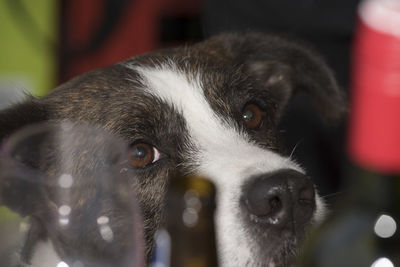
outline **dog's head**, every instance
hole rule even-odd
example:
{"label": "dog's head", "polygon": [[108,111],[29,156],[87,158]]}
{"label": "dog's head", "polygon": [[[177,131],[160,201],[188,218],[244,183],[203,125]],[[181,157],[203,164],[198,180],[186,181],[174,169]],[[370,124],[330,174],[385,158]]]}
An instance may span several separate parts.
{"label": "dog's head", "polygon": [[61,86],[42,99],[32,99],[0,113],[0,138],[4,138],[15,130],[28,123],[44,121],[60,121],[66,119],[94,124],[120,136],[131,148],[131,166],[135,171],[136,189],[145,223],[145,235],[149,255],[153,235],[162,218],[164,193],[172,170],[200,173],[208,177],[216,184],[218,192],[216,221],[219,256],[223,266],[286,266],[290,264],[299,242],[309,227],[320,219],[324,211],[323,203],[302,168],[282,152],[278,140],[277,126],[290,97],[297,92],[308,93],[320,117],[329,122],[339,120],[344,110],[343,99],[331,71],[315,53],[301,45],[281,37],[255,33],[221,35],[192,46],[157,51],[82,75]]}

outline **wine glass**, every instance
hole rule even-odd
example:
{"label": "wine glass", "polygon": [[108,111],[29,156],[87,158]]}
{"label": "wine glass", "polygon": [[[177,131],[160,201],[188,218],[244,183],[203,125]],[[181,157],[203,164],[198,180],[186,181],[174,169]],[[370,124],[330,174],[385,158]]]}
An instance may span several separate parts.
{"label": "wine glass", "polygon": [[134,170],[128,164],[128,146],[122,139],[107,131],[98,127],[66,121],[29,126],[13,134],[2,145],[0,159],[0,245],[0,261],[3,266],[12,266],[17,263],[30,264],[35,266],[54,267],[119,266],[142,267],[144,263],[143,223],[135,193],[137,189],[137,181]]}

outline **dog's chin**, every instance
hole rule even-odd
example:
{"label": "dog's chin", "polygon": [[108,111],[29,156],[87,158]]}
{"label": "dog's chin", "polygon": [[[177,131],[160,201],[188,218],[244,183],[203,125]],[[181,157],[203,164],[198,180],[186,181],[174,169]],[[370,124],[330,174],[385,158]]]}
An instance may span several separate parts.
{"label": "dog's chin", "polygon": [[259,236],[251,238],[253,242],[247,242],[239,244],[239,246],[234,248],[235,251],[225,251],[224,255],[221,255],[221,265],[225,267],[226,266],[267,267],[291,267],[295,266],[296,261],[299,250],[299,245],[302,239],[298,239],[295,235],[287,235],[284,237],[271,237],[259,235]]}
{"label": "dog's chin", "polygon": [[290,238],[290,239],[284,242],[272,253],[271,254],[269,260],[265,261],[267,262],[266,266],[269,267],[291,267],[295,266],[296,258],[298,254],[298,242],[296,238]]}
{"label": "dog's chin", "polygon": [[[305,232],[303,231],[295,233],[287,231],[274,236],[273,238],[264,236],[257,240],[258,245],[257,262],[256,266],[275,267],[291,267],[295,266],[296,260],[302,243],[305,236]],[[275,241],[276,242],[271,242],[271,239]]]}

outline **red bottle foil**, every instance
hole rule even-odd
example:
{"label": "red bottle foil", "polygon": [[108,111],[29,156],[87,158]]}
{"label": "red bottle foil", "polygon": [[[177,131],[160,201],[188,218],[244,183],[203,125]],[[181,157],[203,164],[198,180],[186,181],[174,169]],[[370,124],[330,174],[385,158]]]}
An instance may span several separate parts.
{"label": "red bottle foil", "polygon": [[400,1],[387,0],[387,1],[371,0],[363,3],[360,7],[358,28],[353,49],[352,84],[351,90],[352,100],[349,135],[349,152],[352,160],[361,165],[378,171],[389,172],[400,172],[400,166]]}

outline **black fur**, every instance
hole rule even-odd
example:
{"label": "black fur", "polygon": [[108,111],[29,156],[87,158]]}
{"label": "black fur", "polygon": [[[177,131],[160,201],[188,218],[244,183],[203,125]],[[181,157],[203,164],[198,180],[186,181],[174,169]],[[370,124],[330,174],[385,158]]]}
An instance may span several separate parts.
{"label": "black fur", "polygon": [[[140,75],[126,66],[157,66],[171,61],[190,78],[200,75],[206,97],[214,111],[230,120],[234,121],[239,129],[245,131],[241,119],[241,114],[244,104],[254,101],[263,108],[265,119],[261,129],[249,133],[256,143],[275,150],[279,149],[276,126],[290,97],[297,92],[304,92],[310,95],[318,114],[329,123],[339,120],[344,113],[344,100],[332,73],[320,57],[311,50],[291,40],[273,35],[256,33],[224,34],[195,45],[158,51],[130,59],[122,63],[96,70],[82,75],[62,85],[41,99],[31,99],[0,112],[0,138],[4,140],[18,129],[29,124],[48,121],[56,124],[66,120],[96,126],[118,136],[127,144],[140,140],[155,146],[167,156],[155,165],[137,172],[129,187],[136,192],[144,218],[145,236],[147,246],[146,255],[150,256],[152,245],[152,237],[162,218],[163,197],[171,172],[187,161],[186,157],[185,122],[178,112],[172,107],[168,107],[160,100],[143,92],[143,86],[140,81]],[[57,194],[54,188],[16,182],[2,176],[0,201],[23,215],[30,215],[38,226],[31,229],[30,235],[52,239],[60,255],[74,257],[74,248],[81,249],[86,246],[93,246],[62,235],[45,222]],[[79,165],[81,170],[76,169],[78,177],[84,178],[81,171],[87,169],[88,156],[74,163]],[[53,165],[44,170],[49,180],[57,171],[57,160],[52,157]],[[25,260],[29,261],[31,252],[27,251],[34,244],[28,244],[24,252]],[[85,138],[79,137],[82,144],[90,144]],[[92,144],[88,149],[92,154],[96,149]],[[85,203],[95,203],[93,199],[85,199]],[[92,173],[87,180],[94,182]],[[20,194],[27,195],[24,199],[20,199]],[[94,254],[99,250],[93,249],[90,253]],[[88,234],[85,239],[94,238]],[[78,203],[81,195],[74,201]],[[27,243],[35,241],[28,238]]]}

